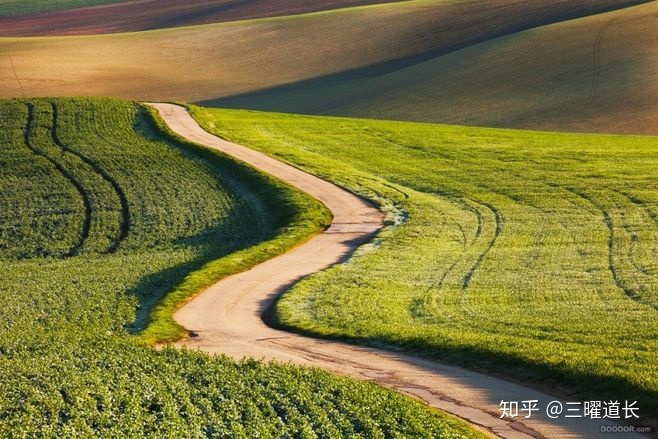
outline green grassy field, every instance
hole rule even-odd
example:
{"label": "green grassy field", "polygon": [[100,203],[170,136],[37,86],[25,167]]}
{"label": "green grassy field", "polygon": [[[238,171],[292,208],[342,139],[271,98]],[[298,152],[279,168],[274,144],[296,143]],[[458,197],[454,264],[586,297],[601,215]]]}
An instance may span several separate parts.
{"label": "green grassy field", "polygon": [[[648,3],[641,17],[627,18],[610,27],[603,42],[619,42],[601,51],[602,100],[593,101],[592,114],[579,115],[588,100],[595,68],[593,49],[605,17],[554,28],[543,28],[503,40],[494,39],[539,26],[635,4],[642,0],[588,0],[584,1],[508,0],[418,0],[281,17],[134,33],[62,38],[0,38],[0,97],[35,96],[111,96],[145,100],[171,100],[300,112],[339,113],[372,117],[474,123],[494,122],[499,125],[517,126],[566,121],[582,129],[603,130],[612,117],[618,119],[624,130],[647,129],[647,118],[656,115],[653,78],[655,3]],[[621,118],[621,106],[634,108],[633,117]],[[628,81],[619,81],[619,70],[627,69]],[[485,43],[472,49],[460,50],[477,43]],[[242,95],[258,92],[248,99]],[[287,85],[282,91],[271,88]]]}
{"label": "green grassy field", "polygon": [[42,0],[3,0],[0,4],[0,17],[5,17],[23,15],[33,13],[61,10],[105,4],[125,2],[129,0],[50,0],[46,1]]}
{"label": "green grassy field", "polygon": [[540,382],[598,401],[605,398],[638,400],[644,417],[658,413],[658,319],[658,138],[565,134],[288,115],[231,110],[193,108],[195,116],[207,128],[224,137],[265,152],[335,182],[378,202],[389,211],[390,222],[403,222],[381,233],[375,243],[360,250],[349,262],[303,280],[284,295],[276,307],[276,322],[284,327],[324,337],[336,337],[379,346],[396,346],[424,355]]}
{"label": "green grassy field", "polygon": [[[316,233],[327,221],[326,211],[317,203],[225,157],[166,137],[145,109],[128,102],[95,99],[41,100],[0,102],[0,206],[0,304],[0,437],[214,437],[218,438],[291,437],[410,437],[415,436],[478,437],[476,433],[415,402],[370,384],[358,383],[317,371],[248,361],[240,363],[182,350],[149,348],[128,332],[146,324],[149,309],[165,293],[177,288],[178,298],[231,269],[243,269],[257,259]],[[236,249],[241,257],[222,258],[228,265],[212,261]],[[239,250],[256,243],[252,250]]]}

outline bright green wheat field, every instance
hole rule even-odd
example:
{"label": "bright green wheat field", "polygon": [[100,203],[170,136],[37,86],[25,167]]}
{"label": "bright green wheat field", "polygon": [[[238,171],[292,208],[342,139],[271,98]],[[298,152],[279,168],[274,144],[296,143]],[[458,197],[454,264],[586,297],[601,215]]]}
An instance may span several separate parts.
{"label": "bright green wheat field", "polygon": [[[226,157],[167,138],[143,107],[123,101],[90,99],[0,101],[0,322],[0,437],[206,437],[210,438],[333,437],[480,437],[476,432],[413,401],[373,385],[332,376],[317,370],[247,361],[236,364],[227,358],[168,348],[158,351],[146,346],[128,332],[160,321],[148,313],[154,303],[173,288],[183,300],[186,289],[197,287],[270,251],[266,245],[291,245],[318,231],[326,220],[319,204]],[[243,264],[232,256],[233,268],[215,261],[235,249]],[[254,245],[258,252],[254,255],[244,248]]]}
{"label": "bright green wheat field", "polygon": [[396,122],[301,116],[229,110],[196,109],[193,113],[207,128],[227,138],[291,162],[378,202],[389,211],[391,226],[349,262],[306,279],[287,292],[276,306],[276,320],[285,327],[321,336],[345,338],[376,345],[395,345],[433,357],[501,372],[509,376],[549,382],[588,398],[638,399],[645,417],[658,409],[658,138],[545,133]]}

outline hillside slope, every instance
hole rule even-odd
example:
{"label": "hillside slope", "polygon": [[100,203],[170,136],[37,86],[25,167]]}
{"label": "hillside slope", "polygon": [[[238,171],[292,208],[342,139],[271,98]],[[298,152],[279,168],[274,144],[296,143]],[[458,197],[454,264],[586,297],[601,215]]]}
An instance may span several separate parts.
{"label": "hillside slope", "polygon": [[249,361],[240,362],[176,349],[151,350],[126,333],[126,327],[135,317],[136,306],[161,295],[204,262],[278,234],[301,232],[308,227],[309,211],[294,200],[304,196],[225,156],[173,140],[155,132],[144,109],[132,103],[110,100],[108,99],[0,101],[0,273],[0,437],[213,437],[217,438],[342,437],[482,437],[461,424],[415,402],[367,383],[360,383],[313,370]]}
{"label": "hillside slope", "polygon": [[400,0],[258,0],[246,2],[242,0],[126,0],[100,5],[44,12],[28,13],[33,10],[39,10],[44,2],[34,2],[34,8],[29,4],[0,7],[0,36],[30,36],[83,35],[135,31],[240,20],[254,18],[288,15],[375,3],[387,3]]}
{"label": "hillside slope", "polygon": [[658,1],[631,8],[534,29],[494,40],[392,72],[356,71],[300,83],[247,96],[213,101],[213,105],[304,113],[322,113],[403,120],[428,121],[487,126],[618,133],[658,134],[658,6]]}
{"label": "hillside slope", "polygon": [[340,337],[376,346],[392,346],[476,368],[493,369],[515,379],[521,377],[579,394],[585,400],[637,400],[643,423],[658,415],[658,319],[658,137],[586,135],[467,127],[195,108],[193,114],[207,130],[285,161],[388,206],[401,223],[380,233],[373,245],[358,252],[350,261],[306,278],[286,292],[276,306],[276,318],[284,327],[331,338]]}
{"label": "hillside slope", "polygon": [[[616,0],[574,2],[517,0],[469,1],[416,0],[407,2],[346,9],[294,16],[136,33],[83,37],[26,38],[0,38],[0,96],[83,95],[111,95],[147,100],[207,101],[367,67],[366,75],[390,73],[438,56],[464,46],[546,23],[637,2]],[[277,100],[273,106],[279,110],[298,109],[297,105],[289,106],[287,101],[295,98],[293,94]]]}

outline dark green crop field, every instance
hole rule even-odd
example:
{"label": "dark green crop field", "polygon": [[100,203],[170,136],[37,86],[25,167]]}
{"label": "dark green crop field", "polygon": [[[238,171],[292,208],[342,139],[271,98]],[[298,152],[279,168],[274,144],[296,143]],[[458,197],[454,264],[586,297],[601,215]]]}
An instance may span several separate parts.
{"label": "dark green crop field", "polygon": [[[299,242],[321,229],[328,219],[321,205],[223,156],[168,138],[145,109],[135,104],[112,100],[40,100],[0,102],[0,359],[0,437],[204,437],[223,438],[286,437],[471,437],[477,434],[411,400],[368,384],[335,377],[319,371],[247,361],[239,363],[182,350],[149,348],[129,333],[150,323],[172,330],[150,311],[164,294],[173,290],[178,301],[215,278],[247,266],[262,257]],[[146,339],[162,338],[157,330]]]}
{"label": "dark green crop field", "polygon": [[275,309],[279,325],[325,337],[336,337],[377,345],[394,345],[425,355],[561,387],[582,397],[639,400],[643,418],[658,411],[658,138],[565,134],[288,115],[230,110],[195,109],[195,116],[208,128],[229,139],[263,151],[336,182],[374,200],[389,211],[390,222],[400,224],[381,233],[376,243],[363,249],[350,261],[304,280],[283,296]]}

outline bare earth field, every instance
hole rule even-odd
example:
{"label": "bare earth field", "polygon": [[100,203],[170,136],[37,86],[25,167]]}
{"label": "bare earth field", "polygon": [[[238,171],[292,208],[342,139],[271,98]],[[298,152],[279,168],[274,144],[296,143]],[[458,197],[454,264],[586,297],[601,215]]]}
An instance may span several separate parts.
{"label": "bare earth field", "polygon": [[[515,111],[557,125],[581,111],[583,99],[588,100],[595,72],[601,84],[596,93],[608,95],[605,106],[592,105],[591,123],[582,124],[582,128],[605,131],[603,124],[639,99],[642,105],[633,106],[633,118],[619,117],[623,132],[647,132],[647,118],[655,113],[656,102],[651,84],[656,47],[650,29],[655,23],[658,5],[654,2],[610,14],[624,14],[625,19],[608,28],[595,65],[593,47],[602,26],[608,18],[605,14],[564,23],[566,31],[547,26],[522,34],[510,35],[520,30],[574,16],[581,16],[630,3],[617,0],[579,2],[575,6],[566,1],[460,1],[420,0],[308,14],[144,32],[80,37],[0,38],[0,97],[93,95],[125,97],[144,100],[172,100],[292,112],[329,113],[374,117],[372,108],[378,108],[377,117],[482,124],[496,118],[496,126],[533,126],[533,119],[520,120]],[[485,64],[460,57],[472,50],[484,58]],[[619,68],[638,84],[617,81]],[[388,75],[401,75],[391,88]],[[491,40],[507,34],[511,45],[503,46],[505,39]],[[492,40],[462,51],[457,48]],[[282,94],[271,88],[286,85]],[[509,106],[519,102],[521,110]],[[571,127],[580,128],[579,119]]]}
{"label": "bare earth field", "polygon": [[0,36],[30,36],[85,35],[136,31],[222,22],[305,13],[309,12],[377,3],[387,3],[400,0],[258,0],[253,1],[233,0],[137,0],[131,1],[80,8],[0,18]]}
{"label": "bare earth field", "polygon": [[658,1],[644,5],[545,26],[495,39],[400,69],[382,72],[362,69],[235,97],[224,98],[203,103],[214,106],[312,114],[326,114],[399,120],[451,123],[465,125],[626,134],[658,134]]}

